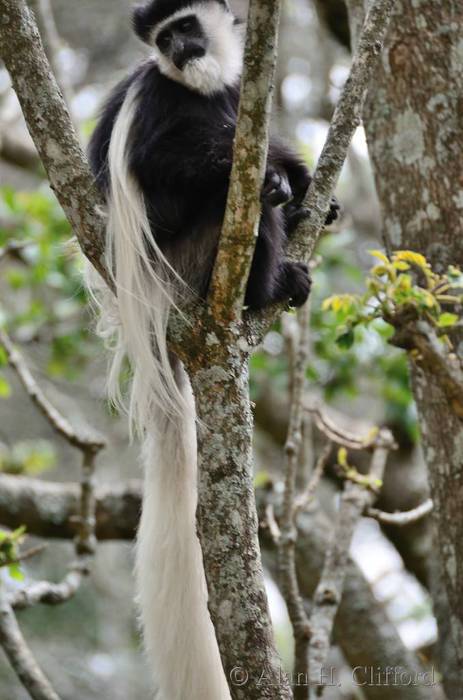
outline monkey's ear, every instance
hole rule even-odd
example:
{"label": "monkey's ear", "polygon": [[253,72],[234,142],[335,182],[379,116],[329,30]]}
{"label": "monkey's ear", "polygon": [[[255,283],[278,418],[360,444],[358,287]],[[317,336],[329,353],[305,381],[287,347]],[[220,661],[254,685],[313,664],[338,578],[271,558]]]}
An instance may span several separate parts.
{"label": "monkey's ear", "polygon": [[132,15],[132,21],[135,32],[142,41],[148,42],[149,38],[150,28],[151,28],[148,21],[148,7],[145,5],[138,5],[134,7]]}

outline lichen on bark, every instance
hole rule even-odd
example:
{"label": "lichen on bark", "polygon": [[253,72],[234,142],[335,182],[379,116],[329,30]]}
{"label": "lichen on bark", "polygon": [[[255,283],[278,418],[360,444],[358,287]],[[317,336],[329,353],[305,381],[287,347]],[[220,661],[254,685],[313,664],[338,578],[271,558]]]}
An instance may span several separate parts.
{"label": "lichen on bark", "polygon": [[[462,46],[463,6],[460,0],[427,0],[408,2],[397,0],[391,27],[375,89],[367,101],[364,117],[377,188],[384,216],[385,243],[388,249],[409,249],[422,252],[437,271],[443,272],[449,264],[463,265],[461,153],[463,138]],[[435,584],[433,593],[440,631],[440,663],[447,695],[451,699],[461,698],[461,675],[463,671],[463,599],[460,593],[463,574],[463,422],[454,410],[430,365],[419,367],[412,363],[413,389],[417,404],[434,508],[435,540]],[[463,359],[462,333],[456,333],[453,339],[461,363]]]}

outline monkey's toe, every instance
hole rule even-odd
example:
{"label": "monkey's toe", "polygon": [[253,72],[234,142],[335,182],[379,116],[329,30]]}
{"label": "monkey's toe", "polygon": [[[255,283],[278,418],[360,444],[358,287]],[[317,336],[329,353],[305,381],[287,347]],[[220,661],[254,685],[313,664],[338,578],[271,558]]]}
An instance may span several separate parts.
{"label": "monkey's toe", "polygon": [[328,226],[338,219],[339,214],[341,209],[341,206],[334,196],[331,200],[330,207],[327,217],[325,221],[325,226]]}

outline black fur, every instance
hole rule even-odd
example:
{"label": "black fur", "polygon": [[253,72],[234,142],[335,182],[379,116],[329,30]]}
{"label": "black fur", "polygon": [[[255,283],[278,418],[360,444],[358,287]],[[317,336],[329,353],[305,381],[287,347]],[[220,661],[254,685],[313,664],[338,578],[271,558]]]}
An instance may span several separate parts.
{"label": "black fur", "polygon": [[[131,129],[129,155],[130,168],[144,194],[153,232],[160,247],[186,281],[202,296],[206,294],[225,208],[232,158],[232,149],[239,94],[238,86],[225,88],[223,92],[207,97],[193,91],[162,75],[154,62],[148,62],[117,86],[107,102],[90,144],[90,161],[97,180],[104,191],[109,189],[107,161],[109,143],[114,122],[129,87],[136,82],[138,94],[138,110]],[[245,303],[253,309],[260,309],[276,302],[287,301],[297,306],[304,303],[310,290],[310,279],[307,266],[284,260],[285,241],[300,220],[309,213],[300,206],[310,181],[308,170],[301,160],[279,141],[272,140],[269,151],[266,179],[262,194],[262,214],[257,244],[247,288]]]}
{"label": "black fur", "polygon": [[[155,26],[176,12],[192,5],[194,0],[157,0],[153,2],[136,6],[133,11],[133,25],[136,33],[142,41],[148,42],[151,31]],[[201,0],[202,3],[207,2],[217,2],[227,8],[228,6],[225,0]]]}

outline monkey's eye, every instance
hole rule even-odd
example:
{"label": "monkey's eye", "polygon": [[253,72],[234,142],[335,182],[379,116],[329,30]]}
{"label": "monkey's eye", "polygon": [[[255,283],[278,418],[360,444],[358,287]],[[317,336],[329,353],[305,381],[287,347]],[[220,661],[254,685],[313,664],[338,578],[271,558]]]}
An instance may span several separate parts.
{"label": "monkey's eye", "polygon": [[171,35],[170,31],[166,30],[162,31],[157,38],[156,42],[161,50],[165,49],[168,47],[171,40]]}
{"label": "monkey's eye", "polygon": [[179,24],[179,28],[183,33],[187,33],[191,31],[193,28],[193,21],[190,19],[186,18]]}

